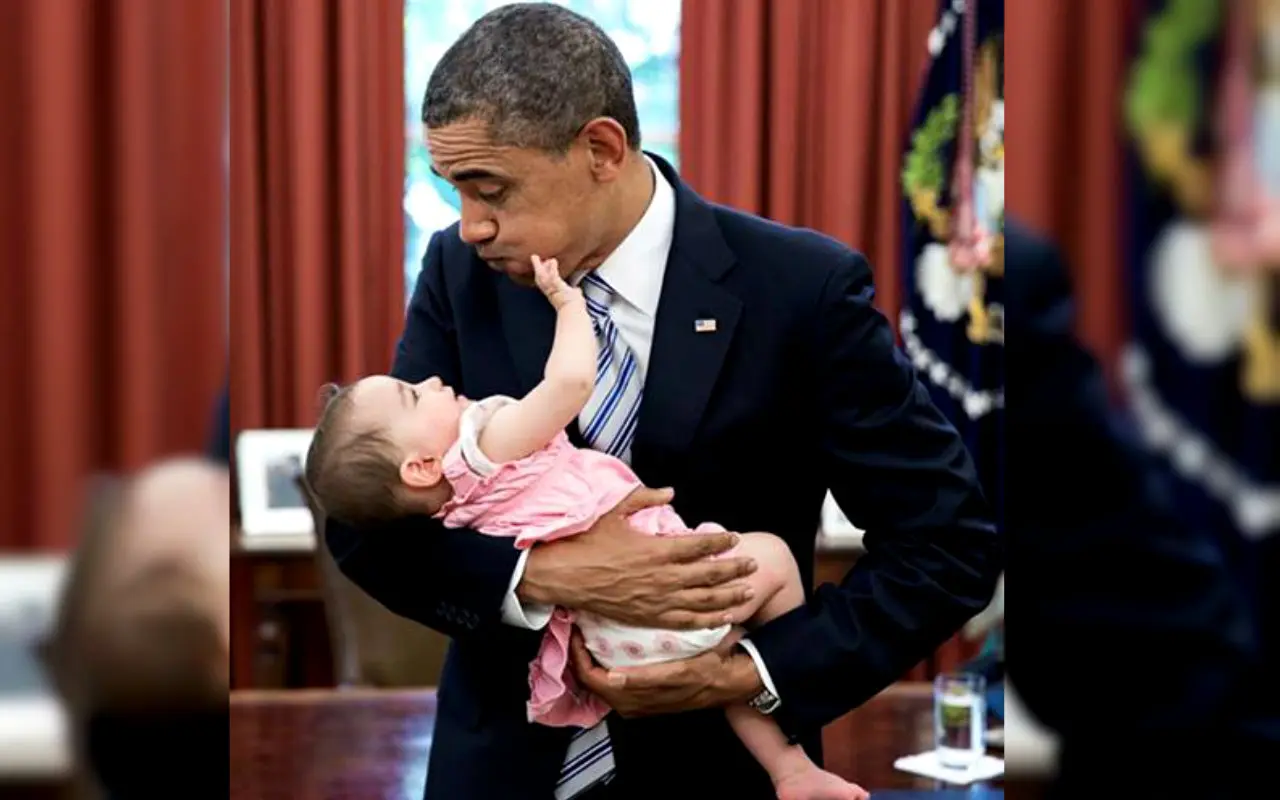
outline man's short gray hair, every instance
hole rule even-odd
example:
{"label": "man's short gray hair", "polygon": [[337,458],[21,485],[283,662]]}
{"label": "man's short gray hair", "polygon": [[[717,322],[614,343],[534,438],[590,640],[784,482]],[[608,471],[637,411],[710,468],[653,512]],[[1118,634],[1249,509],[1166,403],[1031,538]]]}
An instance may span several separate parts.
{"label": "man's short gray hair", "polygon": [[423,103],[422,122],[429,128],[439,128],[458,121],[477,119],[488,124],[495,143],[564,153],[585,124],[600,116],[615,119],[626,132],[629,148],[639,150],[640,134],[630,71],[615,43],[591,20],[552,3],[517,3],[497,8],[481,17],[445,52],[429,79]]}

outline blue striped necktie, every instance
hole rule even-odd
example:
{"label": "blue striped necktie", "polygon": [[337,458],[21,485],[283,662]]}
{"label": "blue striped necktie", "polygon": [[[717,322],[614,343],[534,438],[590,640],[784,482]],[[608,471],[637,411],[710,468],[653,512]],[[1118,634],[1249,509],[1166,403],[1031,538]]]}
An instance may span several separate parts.
{"label": "blue striped necktie", "polygon": [[590,447],[617,457],[629,463],[631,443],[638,419],[642,387],[642,378],[635,355],[622,338],[608,311],[617,295],[603,279],[589,273],[580,284],[596,335],[598,346],[597,368],[594,391],[579,419],[581,433]]}
{"label": "blue striped necktie", "polygon": [[[580,284],[598,341],[597,371],[594,391],[579,419],[580,431],[590,448],[611,454],[629,463],[631,444],[637,424],[641,399],[642,379],[635,355],[622,339],[608,312],[617,293],[602,279],[590,272]],[[615,767],[611,743],[606,724],[602,721],[594,727],[576,732],[569,746],[555,793],[557,800],[567,800],[596,785],[612,780]]]}

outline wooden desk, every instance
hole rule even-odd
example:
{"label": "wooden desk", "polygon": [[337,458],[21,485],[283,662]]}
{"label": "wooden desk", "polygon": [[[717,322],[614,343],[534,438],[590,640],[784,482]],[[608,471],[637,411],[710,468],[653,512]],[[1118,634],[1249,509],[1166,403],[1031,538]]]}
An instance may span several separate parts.
{"label": "wooden desk", "polygon": [[330,687],[335,684],[331,643],[315,561],[313,536],[303,538],[283,538],[277,541],[257,542],[247,548],[237,536],[231,563],[232,642],[232,689]]}
{"label": "wooden desk", "polygon": [[[424,783],[436,707],[433,691],[317,690],[276,692],[249,691],[233,693],[231,705],[231,799],[272,798],[376,797],[385,800],[419,800]],[[894,770],[893,760],[931,747],[931,690],[927,684],[905,683],[892,687],[829,727],[824,735],[827,768],[872,790],[945,788],[937,782]]]}
{"label": "wooden desk", "polygon": [[[232,555],[232,689],[328,688],[335,685],[332,649],[315,562],[313,536],[246,542],[237,537],[237,545]],[[816,558],[814,583],[840,582],[862,552],[859,540],[820,538]],[[903,677],[909,680],[927,680],[939,672],[955,667],[976,655],[980,645],[957,637]]]}

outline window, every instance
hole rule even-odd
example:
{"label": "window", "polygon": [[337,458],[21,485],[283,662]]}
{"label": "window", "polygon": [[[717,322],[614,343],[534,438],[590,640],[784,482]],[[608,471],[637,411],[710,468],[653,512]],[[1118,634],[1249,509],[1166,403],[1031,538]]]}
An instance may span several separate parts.
{"label": "window", "polygon": [[[420,268],[422,254],[432,233],[457,221],[458,201],[445,182],[430,173],[428,154],[421,139],[421,103],[429,76],[441,55],[474,20],[493,8],[507,4],[501,0],[405,0],[405,99],[406,171],[403,207],[406,236],[405,260],[406,298],[410,296]],[[644,146],[677,166],[676,143],[678,127],[678,59],[680,0],[559,0],[560,4],[593,19],[616,42],[631,69]]]}

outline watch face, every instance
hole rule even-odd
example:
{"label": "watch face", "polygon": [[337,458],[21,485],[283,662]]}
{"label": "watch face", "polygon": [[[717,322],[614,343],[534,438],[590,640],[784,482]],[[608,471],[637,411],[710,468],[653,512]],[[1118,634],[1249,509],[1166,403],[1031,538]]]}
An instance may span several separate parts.
{"label": "watch face", "polygon": [[772,713],[778,707],[779,703],[778,699],[770,692],[766,689],[750,701],[751,706],[761,713],[768,714]]}

